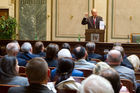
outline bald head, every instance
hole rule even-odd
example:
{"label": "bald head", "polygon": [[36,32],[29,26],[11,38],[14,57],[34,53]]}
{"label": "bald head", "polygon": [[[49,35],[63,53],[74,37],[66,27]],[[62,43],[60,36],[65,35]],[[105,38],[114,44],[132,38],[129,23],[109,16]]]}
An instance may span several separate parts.
{"label": "bald head", "polygon": [[90,76],[83,81],[81,86],[80,93],[114,93],[113,89],[110,83],[109,82],[109,81],[104,78],[100,76],[96,75],[95,76],[94,74]]}
{"label": "bald head", "polygon": [[87,53],[87,52],[83,46],[79,46],[75,48],[73,52],[76,58],[77,60],[78,58],[78,60],[86,57]]}
{"label": "bald head", "polygon": [[112,63],[120,64],[122,60],[122,56],[120,52],[121,51],[116,50],[113,50],[109,51],[107,58],[108,62],[114,64]]}
{"label": "bald head", "polygon": [[10,42],[12,43],[8,43],[6,47],[6,51],[8,56],[16,56],[19,51],[19,47],[16,43]]}
{"label": "bald head", "polygon": [[97,10],[96,9],[92,9],[91,12],[91,13],[94,18],[96,18],[97,14]]}

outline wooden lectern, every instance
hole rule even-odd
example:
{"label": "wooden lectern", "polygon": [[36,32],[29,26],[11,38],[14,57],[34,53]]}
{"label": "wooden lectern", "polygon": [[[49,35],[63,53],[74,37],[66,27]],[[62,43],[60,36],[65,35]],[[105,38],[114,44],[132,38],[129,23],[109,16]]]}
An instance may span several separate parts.
{"label": "wooden lectern", "polygon": [[104,42],[104,36],[105,30],[93,29],[86,29],[85,36],[85,41],[89,41],[100,42]]}

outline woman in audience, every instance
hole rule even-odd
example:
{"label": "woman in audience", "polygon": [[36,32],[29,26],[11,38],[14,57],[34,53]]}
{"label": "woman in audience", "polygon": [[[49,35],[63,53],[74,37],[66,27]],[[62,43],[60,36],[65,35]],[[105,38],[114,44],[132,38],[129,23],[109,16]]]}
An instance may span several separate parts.
{"label": "woman in audience", "polygon": [[138,71],[140,66],[140,60],[138,56],[136,55],[131,55],[126,58],[130,61],[129,62],[133,65],[135,71]]}
{"label": "woman in audience", "polygon": [[51,43],[47,46],[46,52],[46,56],[45,60],[47,61],[49,67],[56,67],[58,63],[57,58],[57,54],[59,50],[59,46],[57,44]]}
{"label": "woman in audience", "polygon": [[99,62],[97,63],[95,68],[93,68],[93,74],[99,75],[101,71],[105,70],[106,69],[111,68],[107,63],[103,62]]}
{"label": "woman in audience", "polygon": [[18,64],[16,57],[10,56],[3,56],[5,57],[1,58],[0,63],[0,84],[5,84],[16,85],[27,86],[28,85],[28,81],[27,78],[22,77],[18,76],[19,67]]}
{"label": "woman in audience", "polygon": [[[101,71],[100,75],[105,78],[109,81],[110,81],[111,84],[114,90],[114,93],[121,93],[121,91],[126,92],[124,93],[129,93],[127,88],[124,86],[122,88],[120,78],[118,73],[112,68],[108,68],[108,69]],[[120,89],[121,89],[121,90],[120,91]]]}
{"label": "woman in audience", "polygon": [[68,89],[80,91],[79,90],[80,85],[81,87],[80,83],[76,82],[75,81],[73,78],[74,77],[71,77],[72,72],[74,68],[74,61],[70,59],[66,58],[61,58],[60,60],[59,58],[58,64],[58,68],[57,66],[56,72],[58,77],[56,82],[55,85],[56,89]]}

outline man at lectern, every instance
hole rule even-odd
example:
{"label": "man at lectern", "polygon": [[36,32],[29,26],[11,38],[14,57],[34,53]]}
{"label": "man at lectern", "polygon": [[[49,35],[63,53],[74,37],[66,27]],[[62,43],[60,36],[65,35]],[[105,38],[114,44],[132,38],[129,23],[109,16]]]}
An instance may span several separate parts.
{"label": "man at lectern", "polygon": [[101,22],[103,22],[103,21],[102,17],[97,15],[97,13],[96,9],[92,9],[91,12],[92,16],[88,16],[88,14],[85,14],[85,16],[82,21],[83,26],[84,25],[88,24],[88,29],[99,29],[100,27]]}

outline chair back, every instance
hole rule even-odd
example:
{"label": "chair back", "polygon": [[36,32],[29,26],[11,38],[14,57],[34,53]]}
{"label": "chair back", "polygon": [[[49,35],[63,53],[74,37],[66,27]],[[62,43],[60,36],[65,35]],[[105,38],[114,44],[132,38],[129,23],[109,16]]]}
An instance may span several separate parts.
{"label": "chair back", "polygon": [[121,81],[123,84],[123,86],[126,86],[130,93],[135,93],[135,89],[134,85],[130,80],[126,79],[121,79]]}
{"label": "chair back", "polygon": [[4,84],[0,84],[0,93],[8,93],[8,89],[11,87],[21,87],[18,85],[12,85]]}
{"label": "chair back", "polygon": [[64,89],[57,89],[57,93],[77,93],[77,91],[76,90]]}
{"label": "chair back", "polygon": [[19,75],[25,77],[26,77],[26,75],[25,71],[26,67],[22,66],[20,66],[19,69]]}
{"label": "chair back", "polygon": [[74,78],[76,82],[80,83],[86,78],[84,77],[72,77]]}
{"label": "chair back", "polygon": [[84,73],[84,77],[86,77],[90,76],[93,72],[91,69],[87,69],[75,68],[78,70],[82,71]]}
{"label": "chair back", "polygon": [[91,58],[91,61],[96,61],[97,63],[102,61],[99,59],[97,59]]}
{"label": "chair back", "polygon": [[56,68],[57,67],[49,67],[50,70],[52,70]]}

